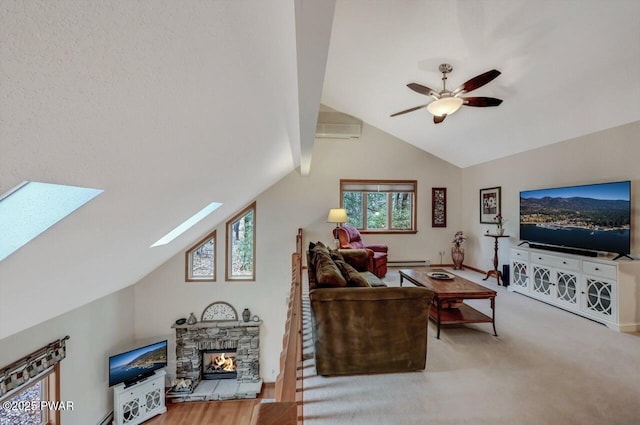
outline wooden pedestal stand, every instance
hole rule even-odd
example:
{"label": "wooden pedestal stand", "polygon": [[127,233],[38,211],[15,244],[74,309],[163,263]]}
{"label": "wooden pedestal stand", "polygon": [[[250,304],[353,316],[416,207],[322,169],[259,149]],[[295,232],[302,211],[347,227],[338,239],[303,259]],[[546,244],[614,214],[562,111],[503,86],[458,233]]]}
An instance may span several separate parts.
{"label": "wooden pedestal stand", "polygon": [[493,266],[494,266],[493,270],[489,270],[483,280],[487,280],[491,276],[495,276],[499,286],[502,278],[502,274],[498,269],[498,242],[499,238],[507,238],[510,236],[506,235],[490,234],[486,234],[483,236],[492,237],[495,239],[494,246],[494,253]]}

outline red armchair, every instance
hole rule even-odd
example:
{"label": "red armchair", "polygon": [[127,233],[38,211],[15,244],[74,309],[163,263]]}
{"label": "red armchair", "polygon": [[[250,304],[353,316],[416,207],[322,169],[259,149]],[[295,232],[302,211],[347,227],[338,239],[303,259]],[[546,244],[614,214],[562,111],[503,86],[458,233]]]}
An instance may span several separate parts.
{"label": "red armchair", "polygon": [[341,249],[366,249],[369,256],[369,271],[381,278],[385,277],[387,270],[387,256],[388,246],[380,244],[366,245],[362,240],[360,232],[355,228],[344,224],[341,228],[334,229],[334,237],[337,230]]}

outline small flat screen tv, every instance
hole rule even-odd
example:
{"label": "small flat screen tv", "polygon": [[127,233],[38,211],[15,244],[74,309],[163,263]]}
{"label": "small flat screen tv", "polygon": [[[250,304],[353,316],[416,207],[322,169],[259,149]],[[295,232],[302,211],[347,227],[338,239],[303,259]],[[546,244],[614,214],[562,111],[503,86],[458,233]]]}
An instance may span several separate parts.
{"label": "small flat screen tv", "polygon": [[109,387],[113,386],[123,382],[128,386],[154,374],[155,370],[165,367],[167,364],[167,340],[152,344],[138,347],[109,357]]}
{"label": "small flat screen tv", "polygon": [[608,252],[623,255],[630,255],[631,189],[630,181],[617,182],[523,191],[520,192],[520,239],[540,248],[564,247],[583,250],[587,253]]}

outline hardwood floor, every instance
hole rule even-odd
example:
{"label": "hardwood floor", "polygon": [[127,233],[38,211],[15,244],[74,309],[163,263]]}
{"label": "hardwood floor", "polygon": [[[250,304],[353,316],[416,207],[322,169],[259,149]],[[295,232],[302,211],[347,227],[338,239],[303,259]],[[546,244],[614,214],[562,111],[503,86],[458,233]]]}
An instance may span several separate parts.
{"label": "hardwood floor", "polygon": [[167,413],[153,418],[146,422],[145,425],[197,425],[201,424],[230,425],[250,425],[252,412],[255,405],[260,402],[262,398],[272,398],[274,393],[274,383],[268,383],[263,386],[262,391],[257,399],[245,400],[235,400],[203,402],[167,403]]}

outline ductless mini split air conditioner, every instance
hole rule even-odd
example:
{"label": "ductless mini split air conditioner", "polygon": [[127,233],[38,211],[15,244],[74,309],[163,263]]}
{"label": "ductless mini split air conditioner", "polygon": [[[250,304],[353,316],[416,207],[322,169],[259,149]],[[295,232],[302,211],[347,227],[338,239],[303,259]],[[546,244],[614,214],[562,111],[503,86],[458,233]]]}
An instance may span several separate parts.
{"label": "ductless mini split air conditioner", "polygon": [[359,139],[361,134],[362,126],[361,124],[352,124],[330,123],[317,123],[315,138],[344,139]]}

